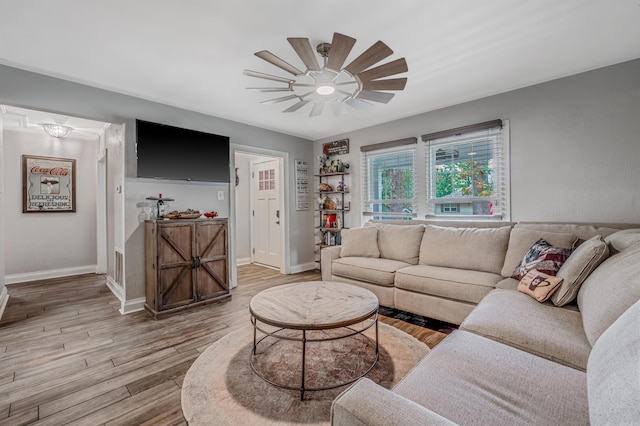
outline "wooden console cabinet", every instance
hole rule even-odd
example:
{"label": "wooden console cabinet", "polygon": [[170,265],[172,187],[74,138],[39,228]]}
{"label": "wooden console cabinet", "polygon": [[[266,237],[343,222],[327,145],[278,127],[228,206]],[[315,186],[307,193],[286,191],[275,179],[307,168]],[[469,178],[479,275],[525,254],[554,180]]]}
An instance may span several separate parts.
{"label": "wooden console cabinet", "polygon": [[228,224],[227,219],[179,219],[175,220],[145,220],[146,296],[145,309],[156,319],[177,311],[201,305],[230,299],[229,289]]}

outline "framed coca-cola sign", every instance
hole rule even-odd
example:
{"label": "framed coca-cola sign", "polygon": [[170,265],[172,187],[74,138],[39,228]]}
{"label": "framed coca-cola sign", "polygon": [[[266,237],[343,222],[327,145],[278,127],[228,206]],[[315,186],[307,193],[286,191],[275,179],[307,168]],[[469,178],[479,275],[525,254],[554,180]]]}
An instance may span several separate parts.
{"label": "framed coca-cola sign", "polygon": [[75,190],[76,160],[72,159],[22,155],[23,191],[23,213],[66,212],[76,212]]}

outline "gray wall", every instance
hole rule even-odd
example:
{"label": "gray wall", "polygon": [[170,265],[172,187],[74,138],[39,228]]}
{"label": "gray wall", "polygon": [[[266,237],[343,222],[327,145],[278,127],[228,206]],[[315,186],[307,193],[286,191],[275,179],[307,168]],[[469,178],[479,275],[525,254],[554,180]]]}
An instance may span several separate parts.
{"label": "gray wall", "polygon": [[[5,188],[4,224],[6,241],[10,243],[10,249],[4,252],[6,283],[36,280],[49,275],[74,273],[79,274],[95,271],[97,260],[96,192],[98,139],[76,138],[73,134],[66,138],[63,143],[41,131],[9,130],[4,129],[4,166],[2,171],[5,181],[12,183]],[[23,202],[21,179],[22,155],[33,155],[76,159],[75,175],[76,211],[63,213],[29,214],[22,214]]]}
{"label": "gray wall", "polygon": [[414,136],[500,118],[509,120],[510,127],[511,205],[511,219],[515,221],[560,221],[640,223],[640,59],[441,109],[357,131],[320,140],[314,143],[315,156],[321,154],[321,143],[346,138],[350,138],[350,154],[342,158],[351,164],[350,172],[352,209],[345,219],[346,226],[359,226],[363,220],[361,216],[360,146]]}
{"label": "gray wall", "polygon": [[[307,140],[239,123],[92,87],[18,69],[0,65],[0,104],[5,104],[49,111],[126,125],[125,137],[126,145],[126,182],[135,176],[135,118],[229,136],[231,143],[247,146],[252,146],[289,153],[290,163],[284,166],[291,172],[285,173],[290,189],[289,199],[294,199],[294,159],[312,160],[312,143]],[[144,297],[143,268],[143,244],[141,232],[137,229],[125,229],[126,299]],[[313,263],[313,219],[311,211],[297,212],[294,206],[288,205],[289,229],[310,229],[301,236],[291,231],[290,247],[293,254],[291,267]],[[136,200],[127,199],[125,207],[125,224],[136,223],[138,210],[134,208]],[[231,217],[232,228],[231,233],[232,250],[235,237],[233,217]],[[233,270],[232,280],[236,278]],[[154,192],[163,193],[162,189]]]}

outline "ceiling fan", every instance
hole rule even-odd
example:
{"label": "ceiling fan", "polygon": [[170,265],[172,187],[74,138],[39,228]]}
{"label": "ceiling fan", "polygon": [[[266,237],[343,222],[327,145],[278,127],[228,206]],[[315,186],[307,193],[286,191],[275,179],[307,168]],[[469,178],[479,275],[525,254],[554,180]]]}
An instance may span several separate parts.
{"label": "ceiling fan", "polygon": [[295,112],[308,104],[313,104],[308,117],[321,116],[325,105],[329,105],[337,117],[348,113],[347,105],[359,111],[369,111],[373,102],[388,103],[395,95],[386,91],[404,90],[408,78],[385,78],[408,71],[406,60],[401,58],[375,67],[371,67],[394,53],[383,41],[378,41],[352,61],[347,66],[343,66],[357,39],[335,32],[331,43],[319,43],[315,51],[324,59],[321,66],[308,38],[286,38],[306,68],[304,71],[290,64],[267,50],[256,52],[256,56],[272,64],[293,75],[294,77],[285,77],[244,69],[244,75],[274,82],[272,86],[264,87],[248,87],[248,89],[264,92],[291,92],[285,96],[260,102],[267,105],[296,100],[297,102],[285,109],[285,113]]}

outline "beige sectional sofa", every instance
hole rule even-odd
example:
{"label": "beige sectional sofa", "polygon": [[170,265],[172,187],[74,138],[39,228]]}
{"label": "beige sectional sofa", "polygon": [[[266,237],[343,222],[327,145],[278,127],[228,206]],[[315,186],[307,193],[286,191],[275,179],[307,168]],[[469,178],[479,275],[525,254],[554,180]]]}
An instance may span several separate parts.
{"label": "beige sectional sofa", "polygon": [[[478,226],[474,223],[437,225],[421,223],[424,228],[416,256],[410,256],[417,239],[411,232],[420,233],[414,224],[374,224],[353,239],[348,236],[345,254],[365,254],[361,256],[341,256],[341,248],[324,249],[322,255],[323,279],[354,283],[372,289],[381,299],[382,304],[459,324],[459,328],[441,342],[391,392],[366,379],[362,379],[336,399],[332,408],[332,423],[337,425],[446,424],[640,424],[640,230],[625,225],[501,223]],[[517,290],[518,281],[509,277],[521,258],[538,238],[543,238],[555,246],[568,247],[582,243],[558,272],[574,288],[563,288],[564,296],[542,303]],[[375,258],[375,249],[366,233],[376,234],[379,254],[387,256]],[[366,250],[360,253],[349,243],[366,244]],[[392,234],[403,243],[397,246],[391,241]],[[395,267],[393,281],[388,277]]]}

